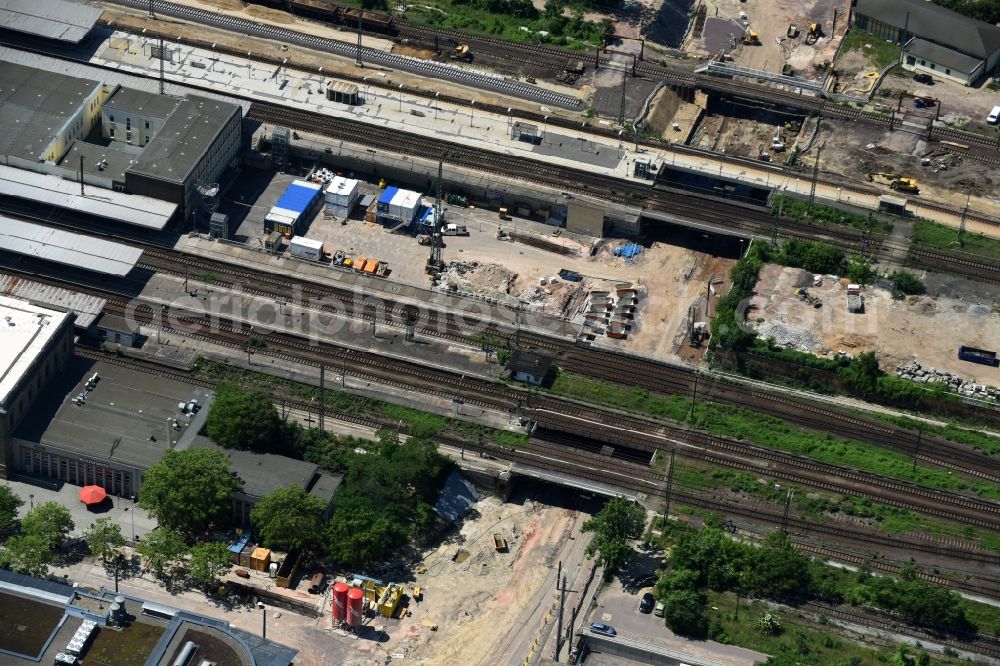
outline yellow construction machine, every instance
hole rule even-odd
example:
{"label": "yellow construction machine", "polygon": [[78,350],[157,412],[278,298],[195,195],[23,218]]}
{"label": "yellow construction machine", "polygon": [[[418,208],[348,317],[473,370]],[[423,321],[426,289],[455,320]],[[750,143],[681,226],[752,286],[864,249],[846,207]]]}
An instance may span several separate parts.
{"label": "yellow construction machine", "polygon": [[755,31],[749,29],[745,31],[742,41],[743,45],[761,45],[761,42],[758,33]]}
{"label": "yellow construction machine", "polygon": [[814,44],[823,34],[821,26],[819,23],[812,23],[810,25],[805,38],[805,44],[808,45]]}
{"label": "yellow construction machine", "polygon": [[381,581],[363,578],[361,588],[367,601],[385,618],[393,617],[404,594],[404,587],[395,583],[381,584]]}
{"label": "yellow construction machine", "polygon": [[876,182],[887,185],[893,190],[901,192],[917,194],[920,190],[916,179],[910,177],[900,176],[896,174],[883,172],[872,174],[871,179]]}
{"label": "yellow construction machine", "polygon": [[472,52],[469,45],[464,43],[460,43],[455,46],[450,57],[454,60],[463,60],[470,61],[472,58]]}

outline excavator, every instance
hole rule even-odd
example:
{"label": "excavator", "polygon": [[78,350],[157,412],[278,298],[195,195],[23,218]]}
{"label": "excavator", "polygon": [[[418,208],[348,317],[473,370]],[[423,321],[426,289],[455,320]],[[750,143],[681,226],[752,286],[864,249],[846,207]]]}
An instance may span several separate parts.
{"label": "excavator", "polygon": [[472,61],[472,52],[469,45],[464,43],[456,44],[450,56],[454,60]]}
{"label": "excavator", "polygon": [[819,38],[823,36],[823,32],[820,23],[812,23],[810,25],[805,38],[805,45],[811,45],[817,42]]}
{"label": "excavator", "polygon": [[917,194],[920,192],[917,180],[910,177],[901,176],[891,173],[876,173],[871,175],[871,179],[876,182],[887,185],[893,190],[901,192]]}
{"label": "excavator", "polygon": [[744,34],[742,41],[743,45],[761,45],[758,33],[755,31],[747,29]]}

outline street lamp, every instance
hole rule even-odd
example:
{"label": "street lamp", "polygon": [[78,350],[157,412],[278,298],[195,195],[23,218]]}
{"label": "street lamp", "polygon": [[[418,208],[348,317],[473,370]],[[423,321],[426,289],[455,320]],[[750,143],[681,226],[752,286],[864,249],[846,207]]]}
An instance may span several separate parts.
{"label": "street lamp", "polygon": [[434,104],[435,120],[437,120],[438,116],[438,103],[440,92],[436,92],[434,98]]}
{"label": "street lamp", "polygon": [[31,493],[29,495],[30,506],[30,510],[33,510],[33,503],[34,495],[35,494]]}
{"label": "street lamp", "polygon": [[266,630],[267,626],[266,613],[266,608],[263,602],[257,601],[257,606],[262,612],[262,638],[266,638]]}
{"label": "street lamp", "polygon": [[134,495],[129,497],[133,503],[133,505],[130,509],[130,517],[132,540],[133,545],[136,540],[135,530],[134,525],[134,518],[136,497]]}
{"label": "street lamp", "polygon": [[402,109],[402,93],[404,86],[404,84],[399,84],[399,110],[401,113]]}
{"label": "street lamp", "polygon": [[475,100],[473,99],[474,100],[470,100],[470,127],[474,127],[474,110]]}
{"label": "street lamp", "polygon": [[544,143],[544,140],[547,129],[547,122],[549,117],[550,116],[546,115],[543,120],[543,129],[541,142]]}

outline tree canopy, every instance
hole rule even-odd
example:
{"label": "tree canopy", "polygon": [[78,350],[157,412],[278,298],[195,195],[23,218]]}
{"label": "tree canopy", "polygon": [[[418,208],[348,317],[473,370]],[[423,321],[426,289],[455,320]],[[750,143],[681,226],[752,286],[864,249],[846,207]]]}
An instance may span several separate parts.
{"label": "tree canopy", "polygon": [[21,530],[24,535],[33,535],[42,538],[51,550],[56,548],[74,528],[74,522],[68,509],[57,502],[46,502],[36,506],[25,515],[21,522]]}
{"label": "tree canopy", "polygon": [[588,556],[598,551],[600,563],[605,567],[605,576],[609,577],[628,563],[634,551],[629,541],[641,536],[645,521],[645,512],[642,507],[620,495],[608,501],[596,515],[583,523],[582,530],[586,532],[594,532],[594,536],[587,549]]}
{"label": "tree canopy", "polygon": [[4,484],[0,484],[0,535],[10,532],[16,524],[19,510],[24,503],[24,501],[14,493],[8,485]]}
{"label": "tree canopy", "polygon": [[174,530],[164,527],[158,527],[145,535],[136,548],[146,561],[147,565],[158,574],[162,574],[166,566],[180,559],[187,551],[187,547],[184,541]]}
{"label": "tree canopy", "polygon": [[231,554],[226,544],[219,542],[208,542],[195,545],[191,550],[189,565],[189,576],[195,582],[206,587],[212,585],[221,576],[227,572],[231,566]]}
{"label": "tree canopy", "polygon": [[256,533],[265,546],[281,550],[288,550],[319,541],[322,525],[322,515],[325,509],[324,503],[298,486],[277,489],[261,499],[252,510],[251,517]]}
{"label": "tree canopy", "polygon": [[39,534],[26,534],[9,538],[4,544],[4,548],[0,553],[0,565],[9,566],[13,571],[26,575],[38,577],[44,577],[48,575],[48,565],[54,561],[54,556],[47,539]]}
{"label": "tree canopy", "polygon": [[289,433],[270,398],[260,391],[244,390],[230,382],[218,386],[206,420],[206,434],[220,446],[262,452],[285,453],[289,447]]}
{"label": "tree canopy", "polygon": [[100,517],[85,531],[83,536],[92,554],[101,556],[103,562],[126,542],[119,525],[106,517]]}
{"label": "tree canopy", "polygon": [[144,474],[143,489],[139,504],[150,512],[163,527],[192,532],[207,529],[211,523],[226,522],[230,513],[231,495],[242,487],[242,483],[231,470],[227,456],[218,450],[194,448],[181,451],[168,450],[161,460]]}

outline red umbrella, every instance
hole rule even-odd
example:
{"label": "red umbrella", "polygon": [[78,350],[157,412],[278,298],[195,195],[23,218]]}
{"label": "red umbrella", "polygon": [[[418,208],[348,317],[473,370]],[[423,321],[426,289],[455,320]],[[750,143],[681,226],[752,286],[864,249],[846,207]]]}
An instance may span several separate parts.
{"label": "red umbrella", "polygon": [[107,498],[107,494],[104,488],[94,485],[83,486],[80,492],[80,498],[82,502],[88,506],[101,503]]}

